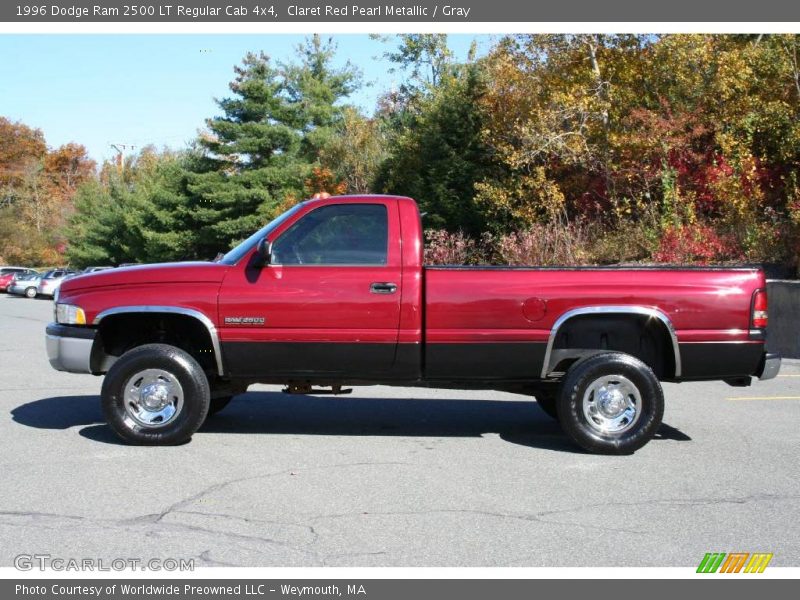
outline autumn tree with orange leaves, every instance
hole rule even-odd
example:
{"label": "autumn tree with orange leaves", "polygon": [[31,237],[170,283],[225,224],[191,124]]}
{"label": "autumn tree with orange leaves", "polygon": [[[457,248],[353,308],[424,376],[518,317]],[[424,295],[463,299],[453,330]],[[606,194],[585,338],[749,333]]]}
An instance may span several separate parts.
{"label": "autumn tree with orange leaves", "polygon": [[89,159],[84,147],[78,144],[70,143],[55,149],[48,149],[43,133],[24,124],[0,116],[0,262],[39,265],[61,264],[65,247],[64,225],[74,210],[73,199],[79,186],[94,176],[95,163]]}

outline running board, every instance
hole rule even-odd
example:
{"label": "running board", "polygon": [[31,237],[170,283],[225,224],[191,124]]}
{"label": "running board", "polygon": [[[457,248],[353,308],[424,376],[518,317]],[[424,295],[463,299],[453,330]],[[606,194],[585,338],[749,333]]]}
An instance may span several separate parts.
{"label": "running board", "polygon": [[288,384],[282,391],[283,393],[290,394],[315,395],[344,395],[352,393],[352,388],[345,388],[343,389],[341,385],[330,386],[330,389],[324,388],[315,388],[310,384]]}

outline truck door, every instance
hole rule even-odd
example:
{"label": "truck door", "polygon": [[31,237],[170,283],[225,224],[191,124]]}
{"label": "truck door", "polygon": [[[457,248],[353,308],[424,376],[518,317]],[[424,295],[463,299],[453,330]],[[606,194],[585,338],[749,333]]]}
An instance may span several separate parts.
{"label": "truck door", "polygon": [[226,277],[219,298],[221,337],[228,370],[235,376],[289,376],[299,379],[324,380],[327,375],[342,378],[374,378],[391,371],[394,363],[399,331],[401,270],[399,218],[396,201],[375,199],[325,203],[312,208],[270,239],[272,246],[271,264],[254,270],[248,265],[236,266],[240,272]]}

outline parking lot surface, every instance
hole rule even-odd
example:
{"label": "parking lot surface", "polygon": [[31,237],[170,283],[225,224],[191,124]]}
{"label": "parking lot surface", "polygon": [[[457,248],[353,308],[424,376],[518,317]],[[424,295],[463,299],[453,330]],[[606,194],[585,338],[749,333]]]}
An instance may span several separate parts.
{"label": "parking lot surface", "polygon": [[665,384],[666,408],[663,425],[656,439],[631,457],[594,456],[578,451],[531,399],[506,393],[379,387],[357,387],[351,396],[288,396],[275,386],[256,386],[206,423],[189,443],[176,447],[132,447],[121,444],[103,421],[99,405],[101,378],[52,371],[45,355],[44,326],[52,317],[52,301],[0,296],[0,566],[12,566],[15,555],[43,553],[66,558],[192,558],[200,566],[696,566],[706,552],[773,552],[772,566],[800,566],[800,361],[786,361],[778,379],[736,389],[721,383]]}

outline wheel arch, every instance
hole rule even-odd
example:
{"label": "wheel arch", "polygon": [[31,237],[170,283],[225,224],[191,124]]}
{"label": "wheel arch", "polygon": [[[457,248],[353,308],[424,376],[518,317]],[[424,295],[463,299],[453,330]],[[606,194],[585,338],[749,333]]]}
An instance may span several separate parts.
{"label": "wheel arch", "polygon": [[[671,346],[674,369],[673,376],[679,378],[682,372],[680,349],[675,329],[669,317],[662,311],[656,308],[636,305],[619,305],[617,306],[589,306],[572,309],[560,315],[551,328],[546,347],[541,372],[541,378],[545,380],[557,365],[553,364],[555,345],[559,332],[572,321],[578,318],[595,316],[599,317],[618,316],[629,316],[655,323]],[[608,351],[608,349],[596,349],[600,352]]]}
{"label": "wheel arch", "polygon": [[99,328],[104,322],[108,322],[108,317],[144,315],[151,317],[160,315],[179,316],[190,319],[201,327],[208,335],[214,355],[214,365],[219,376],[224,376],[224,369],[219,338],[216,326],[205,314],[197,310],[183,307],[169,306],[137,305],[113,307],[100,312],[93,320],[93,325]]}

